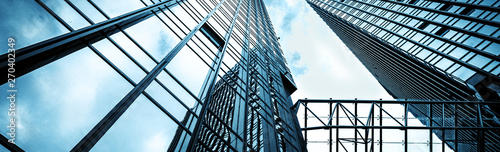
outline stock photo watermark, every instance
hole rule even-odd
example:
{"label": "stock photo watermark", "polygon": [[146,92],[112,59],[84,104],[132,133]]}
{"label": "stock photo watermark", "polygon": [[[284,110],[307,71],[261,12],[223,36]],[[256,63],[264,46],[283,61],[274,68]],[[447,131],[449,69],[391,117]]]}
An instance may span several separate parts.
{"label": "stock photo watermark", "polygon": [[13,38],[8,38],[8,45],[9,47],[7,51],[8,51],[8,67],[9,65],[8,72],[8,84],[9,88],[7,89],[8,95],[7,99],[8,99],[10,103],[9,106],[8,113],[7,113],[10,119],[9,118],[9,123],[7,127],[10,131],[6,134],[10,137],[7,141],[15,145],[16,129],[16,117],[15,119],[16,113],[16,96],[17,90],[15,86],[15,51],[16,51],[14,47],[15,45],[15,39]]}

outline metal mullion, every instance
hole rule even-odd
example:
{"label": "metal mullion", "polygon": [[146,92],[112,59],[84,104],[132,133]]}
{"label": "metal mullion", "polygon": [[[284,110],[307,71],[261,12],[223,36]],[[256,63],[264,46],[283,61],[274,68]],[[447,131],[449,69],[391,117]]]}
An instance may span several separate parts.
{"label": "metal mullion", "polygon": [[61,24],[66,28],[70,31],[69,32],[75,31],[74,29],[61,18],[56,14],[58,13],[53,12],[52,9],[51,9],[47,6],[40,0],[35,0],[39,5],[40,6],[46,11],[53,17]]}
{"label": "metal mullion", "polygon": [[[290,145],[295,151],[298,151],[298,147],[297,149],[296,145],[292,144],[291,140],[290,142],[285,136],[284,138],[282,138],[284,142],[285,140],[286,144],[287,142],[289,146]],[[288,137],[292,137],[290,133]]]}
{"label": "metal mullion", "polygon": [[[450,43],[454,45],[477,53],[495,60],[500,62],[500,57],[494,55],[490,53],[479,50],[473,47],[462,44],[455,41],[452,41],[443,37],[439,36],[417,28],[391,20],[383,16],[377,16],[387,21],[392,22],[395,24],[411,29],[440,40]],[[471,35],[473,35],[493,42],[500,43],[500,39],[496,38],[486,35],[475,32],[473,32],[451,26],[445,24],[439,23],[418,17],[405,14],[406,13],[399,13],[399,11],[398,14],[410,17],[416,19],[423,20],[443,27],[447,27],[454,30]],[[366,11],[350,6],[348,7],[350,7],[358,10],[367,13]],[[391,10],[387,9],[381,8],[387,11],[390,11],[394,13],[397,13]],[[364,3],[356,0],[354,0],[360,3]],[[379,7],[377,6],[371,6],[374,7]]]}
{"label": "metal mullion", "polygon": [[[180,27],[177,23],[170,18],[169,15],[166,14],[163,9],[160,8],[160,11],[172,22],[175,26],[176,27],[185,35],[187,35],[187,34],[184,30],[184,29]],[[171,27],[158,16],[160,15],[157,15],[158,18],[163,22],[164,22],[165,26],[166,26],[174,33],[176,33]],[[181,22],[182,26],[183,24],[184,26],[187,30],[191,30],[180,20],[178,21]],[[169,10],[175,18],[176,17],[177,17],[174,13],[170,11],[171,10],[167,8],[167,10]],[[179,38],[181,37],[179,36],[178,36]]]}
{"label": "metal mullion", "polygon": [[398,4],[404,6],[411,7],[415,9],[419,9],[435,13],[440,14],[447,15],[453,17],[464,19],[480,23],[491,25],[496,27],[500,27],[500,23],[495,21],[490,21],[483,19],[472,17],[465,15],[464,15],[442,11],[434,9],[427,8],[414,5],[412,5],[400,2],[393,1],[387,0],[383,0],[381,1]]}
{"label": "metal mullion", "polygon": [[[186,11],[186,14],[187,12],[189,16],[197,22],[199,22],[195,19],[201,20],[199,21],[203,20],[196,15],[198,14],[195,14],[191,8],[184,3],[186,6],[186,7],[185,9],[182,5],[182,3],[178,5],[182,8],[182,9]],[[192,12],[193,14],[193,15],[191,14]],[[187,11],[186,9],[187,7]],[[197,17],[194,17],[195,16]]]}
{"label": "metal mullion", "polygon": [[[203,59],[188,43],[187,45],[192,52],[201,60],[206,64],[204,65],[206,65],[212,70],[216,70],[212,68],[208,62]],[[189,42],[193,42],[196,46],[198,46],[202,52],[206,52],[201,48],[200,48],[198,44],[196,42],[192,41]],[[213,63],[214,61],[213,59],[209,57],[210,58]]]}
{"label": "metal mullion", "polygon": [[[231,18],[224,9],[219,10],[221,11],[216,12],[216,15],[215,15],[218,20],[214,20],[219,24],[220,24],[222,28],[227,29],[228,29],[230,25],[229,25],[224,21],[226,21],[225,19],[229,20],[229,22],[231,22]],[[226,4],[225,6],[227,7]],[[223,6],[222,8],[224,8]]]}
{"label": "metal mullion", "polygon": [[190,135],[192,135],[192,133],[187,127],[175,118],[175,116],[174,116],[167,110],[162,106],[152,97],[146,92],[144,91],[143,93],[146,98],[148,99],[158,108],[165,114],[173,121],[185,131]]}
{"label": "metal mullion", "polygon": [[462,2],[446,0],[447,1],[439,0],[428,0],[431,1],[436,2],[444,4],[449,4],[459,6],[465,7],[469,7],[477,9],[480,9],[486,11],[496,12],[500,12],[500,9],[498,7],[490,6],[483,5],[479,4],[474,4]]}
{"label": "metal mullion", "polygon": [[[423,21],[426,21],[433,24],[438,25],[442,27],[446,27],[453,30],[467,34],[481,38],[498,43],[500,43],[500,39],[484,34],[479,33],[466,30],[462,28],[458,28],[454,26],[452,26],[431,20],[424,18],[423,18],[416,16],[412,16],[412,15],[401,12],[393,11],[395,10],[385,9],[388,11],[399,14],[400,15],[405,16]],[[357,0],[353,0],[359,3],[361,3],[372,6],[377,8],[384,9],[384,8],[364,2]]]}
{"label": "metal mullion", "polygon": [[[196,17],[201,20],[202,19],[202,15],[198,10],[194,9],[194,6],[188,1],[186,1],[187,4],[185,5],[189,4],[188,8],[190,9],[193,8],[194,10],[195,11],[191,10],[193,13],[193,15],[194,13]],[[190,5],[191,7],[192,8],[189,7]]]}
{"label": "metal mullion", "polygon": [[90,18],[87,17],[89,16],[87,16],[79,9],[70,1],[68,0],[64,0],[69,6],[70,4],[70,7],[76,11],[78,11],[76,12],[80,15],[88,22],[92,25],[95,24]]}
{"label": "metal mullion", "polygon": [[[84,43],[97,55],[102,59],[117,72],[133,86],[134,86],[138,85],[125,74],[115,65],[102,54],[90,44],[88,42],[81,40]],[[38,0],[37,1],[39,4],[40,5],[62,24],[71,32],[75,30],[70,26],[63,20],[54,12],[49,8],[42,2]]]}
{"label": "metal mullion", "polygon": [[220,25],[221,25],[222,28],[225,29],[229,28],[229,26],[226,22],[226,20],[229,20],[230,23],[230,18],[225,11],[220,11],[216,13],[216,18],[214,18],[215,21]]}
{"label": "metal mullion", "polygon": [[206,1],[203,1],[197,0],[195,1],[199,3],[197,4],[201,4],[200,5],[204,11],[209,12],[210,12],[210,6],[207,2],[206,4]]}
{"label": "metal mullion", "polygon": [[[172,12],[172,15],[187,29],[185,30],[190,30],[190,28],[180,19],[179,19],[175,13],[170,10],[172,9],[166,8],[171,14]],[[160,8],[160,11],[169,19],[170,19],[171,22],[175,24],[177,28],[178,28],[185,34],[186,34],[183,29],[176,24],[176,22],[175,22],[166,14],[164,10]],[[183,11],[188,12],[184,9],[183,7]],[[191,16],[190,16],[191,18],[193,17]]]}
{"label": "metal mullion", "polygon": [[[431,51],[435,53],[439,54],[448,59],[452,60],[461,65],[470,69],[472,69],[477,72],[483,74],[492,76],[497,77],[493,75],[492,74],[485,71],[474,66],[464,62],[460,60],[443,53],[427,46],[421,44],[405,37],[400,35],[401,34],[394,33],[393,32],[386,29],[384,29],[378,26],[379,25],[373,25],[381,29],[391,33],[407,40],[408,41],[420,46],[421,47]],[[374,23],[369,23],[372,24]],[[340,11],[342,11],[341,9]]]}
{"label": "metal mullion", "polygon": [[[235,93],[236,91],[237,96],[238,94],[240,98],[244,98],[245,97],[238,92],[238,91],[231,87],[230,89],[232,89]],[[229,84],[229,82],[225,81],[227,80],[222,77],[224,76],[220,76],[219,74],[219,76],[224,83]],[[236,85],[240,86],[241,90],[242,89],[244,88],[242,87],[238,84],[236,82],[238,81],[231,80],[234,81],[236,84]],[[225,71],[222,72],[226,73],[225,75],[227,75],[227,74]],[[229,79],[232,79],[230,76]]]}
{"label": "metal mullion", "polygon": [[[160,10],[172,23],[186,35],[186,34],[182,28],[178,26],[176,22],[174,22],[161,8]],[[180,38],[180,36],[175,32],[174,31],[168,24],[155,13],[155,14],[162,23],[166,26],[175,34]],[[210,65],[195,51],[189,44],[187,45],[191,50],[192,51],[197,55],[206,65],[210,67]],[[212,61],[213,62],[214,60],[208,55],[204,49],[200,47],[197,43],[193,41],[197,47],[205,53]],[[195,34],[194,37],[198,39],[206,48],[210,48]],[[175,17],[180,21],[180,19],[167,8],[174,16]],[[181,22],[186,28],[188,28],[185,24]],[[211,51],[210,51],[210,52],[214,53]]]}
{"label": "metal mullion", "polygon": [[155,77],[155,81],[173,97],[185,108],[192,114],[197,118],[198,118],[198,115],[190,108],[180,99],[172,92],[161,82],[156,78]]}
{"label": "metal mullion", "polygon": [[[114,123],[146,88],[166,66],[194,34],[200,29],[202,24],[200,24],[192,31],[178,44],[176,46],[173,50],[169,52],[161,62],[144,78],[139,83],[136,87],[129,92],[115,107],[111,112],[106,115],[107,121],[102,120],[90,131],[73,149],[74,151],[79,150],[88,150],[93,147],[93,146]],[[203,23],[210,18],[211,14],[210,14],[201,22]]]}
{"label": "metal mullion", "polygon": [[163,70],[177,83],[184,89],[184,91],[188,92],[188,94],[189,94],[195,99],[196,99],[197,102],[201,104],[202,103],[199,98],[195,95],[181,82],[171,73],[166,69]]}
{"label": "metal mullion", "polygon": [[[228,53],[231,58],[236,62],[240,62],[241,61],[240,58],[241,60],[240,56],[241,58],[241,54],[237,53],[239,54],[235,53],[235,50],[237,50],[233,47],[231,43],[228,44],[229,50],[229,52]],[[238,45],[240,44],[235,44]],[[239,59],[240,61],[238,61]],[[233,54],[235,55],[232,55]]]}
{"label": "metal mullion", "polygon": [[[244,43],[242,39],[241,40],[240,36],[236,36],[235,38],[234,36],[235,41],[239,46],[243,46],[243,42]],[[239,31],[242,37],[244,35],[242,34],[241,34],[242,32],[243,34],[242,29],[242,28],[238,26],[236,26],[237,32],[238,30],[238,33]]]}
{"label": "metal mullion", "polygon": [[[119,26],[117,26],[122,33],[127,37],[137,46],[151,59],[157,64],[159,64],[159,62],[148,52],[140,45],[127,33]],[[104,16],[108,19],[109,19],[109,16],[102,11],[96,4],[89,0],[89,3]],[[161,21],[179,38],[181,38],[177,33],[173,32],[173,30],[157,15],[155,11],[152,11],[152,13],[156,15],[160,20]],[[145,5],[147,6],[146,3]],[[154,2],[153,3],[154,5]]]}
{"label": "metal mullion", "polygon": [[[226,146],[234,151],[238,151],[232,146],[231,146],[229,142],[222,137],[215,131],[212,128],[208,127],[203,127],[206,129],[210,131],[211,133],[212,131],[212,134],[226,145]],[[197,140],[199,141],[195,143],[199,144],[204,142],[206,142],[201,140],[201,139],[196,138],[196,140]],[[204,121],[203,125],[208,126]],[[191,148],[193,147],[188,147]]]}
{"label": "metal mullion", "polygon": [[205,144],[203,142],[201,139],[198,139],[199,142],[197,143],[199,144],[204,148],[209,151],[212,152],[214,152],[212,149]]}
{"label": "metal mullion", "polygon": [[[206,96],[206,100],[203,102],[203,106],[201,110],[201,115],[199,116],[203,119],[198,119],[196,124],[198,124],[195,128],[193,134],[197,136],[200,131],[201,127],[200,125],[203,124],[204,117],[207,109],[207,105],[210,104],[211,96],[212,89],[213,89],[216,78],[218,75],[219,70],[221,66],[222,60],[226,51],[227,46],[229,39],[231,35],[234,24],[234,19],[230,28],[228,32],[224,38],[226,43],[225,42],[217,56],[221,55],[220,56],[217,60],[215,72],[212,77],[210,72],[207,78],[208,82],[208,87],[209,89],[205,95],[202,94],[202,97]],[[196,137],[195,138],[192,138],[189,142],[190,147],[188,147],[187,151],[192,151],[196,150],[191,147],[194,146]],[[215,13],[215,11],[226,1],[222,0],[212,11],[211,14]],[[235,16],[237,17],[241,2],[241,0],[240,0],[237,11],[235,12]],[[201,23],[197,26],[201,27]],[[209,19],[207,18],[206,17],[205,21]],[[209,17],[211,16],[206,16]]]}
{"label": "metal mullion", "polygon": [[118,44],[112,39],[109,36],[105,35],[105,36],[107,39],[109,41],[117,48],[123,53],[124,53],[125,56],[131,60],[132,60],[132,62],[138,66],[141,70],[147,74],[150,72],[145,68],[136,60],[125,50]]}
{"label": "metal mullion", "polygon": [[207,111],[211,114],[212,114],[214,118],[216,118],[215,120],[219,121],[222,125],[228,129],[231,133],[235,135],[238,139],[242,140],[244,139],[232,129],[233,128],[228,125],[229,124],[224,123],[224,122],[218,115],[208,108],[207,107]]}
{"label": "metal mullion", "polygon": [[[249,53],[250,55],[249,48],[249,43],[248,39],[250,39],[249,32],[249,23],[248,25],[249,19],[248,15],[250,12],[248,8],[247,8],[246,23],[246,29],[244,37],[245,42],[246,42],[243,46],[243,51],[246,51],[246,55],[244,58],[242,54],[242,57],[246,67],[245,73],[246,71],[245,90],[245,96],[244,101],[245,99],[244,112],[244,122],[243,133],[246,135],[243,135],[243,148],[244,146],[243,152],[247,152],[247,148],[251,148],[248,144],[247,134],[248,132],[248,116],[249,98],[250,82],[249,69],[250,71],[249,64]],[[248,7],[250,7],[250,3],[248,3],[247,6]]]}
{"label": "metal mullion", "polygon": [[[211,62],[214,62],[213,56],[212,58],[207,52],[208,51],[204,51],[206,50],[204,49],[195,41],[194,40],[197,40],[201,42],[205,48],[214,55],[214,57],[216,57],[215,54],[216,55],[207,45],[206,43],[205,45],[205,41],[204,43],[202,39],[201,41],[201,37],[200,39],[196,34],[193,36],[197,39],[195,39],[192,41],[205,55],[209,58]],[[200,59],[204,61],[204,63],[210,67],[210,65],[195,51],[191,47],[191,49]],[[207,44],[209,45],[211,44]]]}
{"label": "metal mullion", "polygon": [[[212,23],[219,25],[222,29],[223,28],[223,31],[226,32],[228,31],[225,29],[224,28],[227,28],[223,21],[220,20],[222,20],[219,15],[215,15],[213,19],[212,17],[213,21],[214,22],[210,22],[207,24],[212,25]],[[221,32],[217,31],[215,31],[218,35],[222,37],[221,35],[223,34],[221,34],[222,30]]]}

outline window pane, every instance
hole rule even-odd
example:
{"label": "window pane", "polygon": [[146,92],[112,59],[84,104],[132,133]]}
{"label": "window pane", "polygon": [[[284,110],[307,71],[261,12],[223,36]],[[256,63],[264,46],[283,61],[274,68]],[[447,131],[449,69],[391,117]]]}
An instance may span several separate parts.
{"label": "window pane", "polygon": [[156,17],[152,17],[135,25],[131,27],[126,29],[125,31],[158,61],[161,61],[172,49],[180,40],[177,36],[173,33]]}
{"label": "window pane", "polygon": [[96,1],[92,1],[96,4],[110,17],[112,18],[135,10],[136,10],[146,6],[143,4],[138,0],[123,0],[119,2],[118,2],[111,0],[100,0]]}
{"label": "window pane", "polygon": [[109,60],[129,77],[136,83],[139,83],[146,74],[141,68],[130,59],[120,50],[108,40],[107,39],[103,39],[103,40],[97,42],[92,45],[100,52]]}
{"label": "window pane", "polygon": [[186,114],[187,110],[186,108],[181,105],[178,101],[163,88],[156,82],[152,82],[145,91],[156,101],[174,116],[177,120],[182,121],[182,120]]}
{"label": "window pane", "polygon": [[145,96],[141,95],[137,99],[118,120],[96,144],[90,151],[116,151],[125,152],[132,151],[130,152],[145,151],[166,151],[172,139],[175,135],[177,127],[177,124],[175,123],[166,115],[152,103]]}
{"label": "window pane", "polygon": [[53,11],[62,19],[75,30],[85,27],[90,25],[91,24],[87,21],[70,6],[67,2],[57,0],[45,0],[42,2],[46,5]]}
{"label": "window pane", "polygon": [[[87,47],[68,56],[25,75],[16,80],[16,87],[18,91],[16,94],[16,117],[17,121],[16,136],[16,144],[28,151],[69,151],[112,109],[121,98],[132,89],[132,86],[96,55]],[[6,125],[9,118],[7,114],[0,116],[0,122]],[[0,102],[0,109],[8,109],[9,102]],[[5,137],[8,131],[6,127],[1,127],[0,131]],[[3,84],[1,90],[7,90],[7,84]],[[6,92],[2,96],[7,96]]]}
{"label": "window pane", "polygon": [[48,13],[40,6],[34,1],[0,1],[0,17],[2,20],[2,24],[0,24],[0,37],[3,41],[8,39],[6,38],[15,36],[16,42],[15,48],[18,49],[43,40],[68,32],[65,28]]}

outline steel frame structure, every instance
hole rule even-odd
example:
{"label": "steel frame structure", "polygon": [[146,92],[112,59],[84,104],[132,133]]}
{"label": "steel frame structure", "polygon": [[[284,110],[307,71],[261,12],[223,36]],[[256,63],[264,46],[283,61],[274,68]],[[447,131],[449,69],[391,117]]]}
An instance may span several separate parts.
{"label": "steel frame structure", "polygon": [[[498,123],[498,119],[484,114],[485,106],[499,105],[499,102],[469,101],[420,100],[359,100],[315,99],[301,99],[291,108],[296,114],[300,108],[304,109],[304,118],[302,132],[307,143],[316,143],[319,141],[311,141],[319,137],[312,137],[308,136],[308,132],[327,130],[329,135],[327,142],[318,142],[328,144],[329,151],[358,151],[358,145],[364,145],[364,151],[383,151],[383,145],[389,143],[394,144],[399,142],[387,142],[386,140],[393,141],[395,137],[391,137],[383,134],[385,130],[399,130],[404,131],[404,136],[399,144],[404,146],[404,151],[409,151],[408,147],[412,144],[427,144],[429,151],[436,151],[435,145],[440,139],[441,151],[444,151],[448,147],[457,151],[498,151],[500,148],[500,127],[492,123]],[[408,131],[427,130],[429,135],[427,141],[420,141],[414,142],[408,140],[413,137],[408,135]],[[390,105],[401,105],[398,109],[404,113],[402,117],[395,116],[393,111],[399,111],[392,108],[392,111],[384,108]],[[409,115],[410,112],[425,126],[409,125]],[[354,135],[349,135],[343,134],[339,134],[348,130],[353,130]],[[421,111],[417,107],[427,107],[428,111]],[[348,149],[347,144],[354,143],[353,149]],[[461,136],[467,136],[474,137],[473,139],[460,137]],[[321,108],[310,108],[312,104]],[[433,134],[439,138],[437,142]],[[316,114],[320,111],[323,115]],[[387,120],[393,121],[389,124]],[[312,121],[316,123],[311,125]],[[354,104],[349,106],[346,104]],[[369,109],[369,113],[365,111]],[[364,112],[360,111],[362,108]]]}

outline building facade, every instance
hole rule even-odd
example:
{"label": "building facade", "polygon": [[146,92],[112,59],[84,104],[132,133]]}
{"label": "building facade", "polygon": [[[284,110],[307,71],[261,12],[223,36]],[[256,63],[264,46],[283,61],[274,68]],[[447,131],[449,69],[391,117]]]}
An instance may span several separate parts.
{"label": "building facade", "polygon": [[[290,96],[296,88],[262,0],[236,0],[202,1],[187,0],[153,1],[134,0],[122,1],[90,1],[2,1],[0,7],[4,16],[0,34],[16,50],[2,55],[2,69],[16,80],[5,79],[2,86],[3,90],[17,90],[4,93],[8,97],[15,97],[15,115],[0,115],[0,121],[8,125],[15,119],[14,127],[1,129],[0,151],[233,151],[306,151],[296,116],[290,109],[292,102]],[[12,102],[1,102],[0,108],[7,110],[13,106]],[[9,64],[12,57],[15,53],[15,64]]]}
{"label": "building facade", "polygon": [[[499,95],[500,73],[500,22],[499,9],[500,2],[495,0],[479,1],[446,1],[422,0],[306,0],[310,5],[338,36],[387,91],[396,99],[460,101],[500,101]],[[460,114],[453,111],[441,112],[441,116],[434,116],[436,121],[420,120],[423,124],[430,126],[453,126],[458,124],[462,126],[496,126],[500,125],[497,118],[500,111],[498,105],[459,105],[454,107],[460,109]],[[500,146],[494,142],[499,139],[497,130],[486,134],[491,137],[490,144],[478,146],[468,141],[486,140],[480,134],[472,131],[463,131],[455,132],[446,130],[446,136],[442,136],[440,130],[434,130],[440,139],[446,141],[448,146],[455,150],[462,151],[498,151]],[[433,113],[429,105],[416,105],[408,109],[416,118]],[[468,121],[462,122],[456,119],[444,119],[449,118],[467,119],[474,116],[466,114],[470,111],[483,108],[481,117],[490,118],[477,122]]]}

